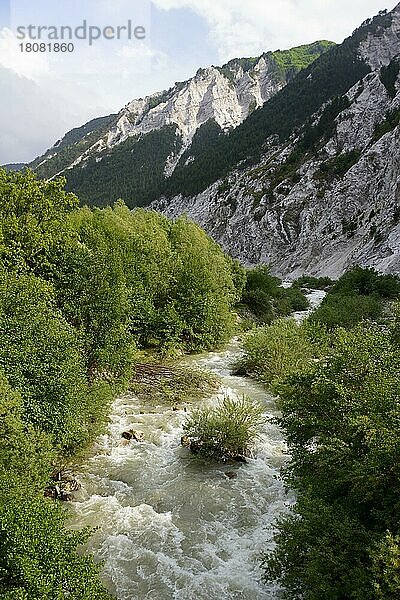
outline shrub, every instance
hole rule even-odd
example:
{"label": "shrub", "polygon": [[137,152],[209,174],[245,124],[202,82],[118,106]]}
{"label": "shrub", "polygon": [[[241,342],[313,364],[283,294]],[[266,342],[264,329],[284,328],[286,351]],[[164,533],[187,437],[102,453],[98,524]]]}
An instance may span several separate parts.
{"label": "shrub", "polygon": [[307,369],[310,365],[317,352],[317,345],[312,343],[309,332],[311,329],[307,324],[299,325],[292,319],[279,319],[272,324],[255,330],[247,335],[243,343],[245,353],[238,365],[238,371],[253,375],[262,382],[269,384],[275,383],[289,374]]}
{"label": "shrub", "polygon": [[329,329],[337,327],[351,328],[363,320],[376,320],[382,315],[383,309],[382,302],[375,296],[365,296],[357,295],[349,296],[332,293],[326,297],[322,303],[310,316],[310,321],[322,324]]}
{"label": "shrub", "polygon": [[396,298],[400,296],[400,277],[392,274],[386,275],[379,274],[377,271],[371,268],[362,268],[357,266],[342,275],[333,286],[331,290],[331,294],[340,294],[347,295],[356,294],[366,296],[374,294],[382,298]]}
{"label": "shrub", "polygon": [[300,290],[293,288],[282,288],[280,279],[271,275],[269,266],[259,266],[255,268],[247,271],[247,276],[245,289],[242,298],[242,302],[251,310],[261,323],[271,323],[276,317],[288,315],[295,311],[306,310],[309,305],[308,300]]}
{"label": "shrub", "polygon": [[316,277],[307,275],[303,275],[294,281],[291,288],[298,288],[305,287],[311,289],[318,289],[325,290],[331,287],[334,283],[332,279],[326,276],[324,277]]}
{"label": "shrub", "polygon": [[338,326],[349,328],[364,320],[376,320],[380,318],[383,312],[383,300],[399,298],[400,292],[400,278],[395,275],[382,275],[373,269],[356,266],[342,275],[335,283],[319,307],[310,317],[310,321],[322,323],[331,329]]}
{"label": "shrub", "polygon": [[28,600],[32,599],[65,598],[84,600],[112,600],[97,578],[100,567],[95,566],[92,558],[79,556],[76,549],[88,538],[88,532],[72,533],[64,529],[65,512],[59,504],[43,498],[43,488],[48,480],[56,458],[49,436],[24,423],[22,397],[11,388],[4,375],[0,373],[0,594],[1,598]]}
{"label": "shrub", "polygon": [[[308,309],[310,305],[308,300],[304,294],[301,290],[295,287],[288,288],[281,288],[282,292],[278,297],[278,300],[281,299],[287,302],[288,310],[287,314],[290,314],[295,311],[304,311]],[[283,309],[279,310],[276,300],[275,305],[277,307],[277,311],[279,315],[284,315]]]}
{"label": "shrub", "polygon": [[257,403],[246,398],[234,399],[227,396],[214,407],[206,407],[195,410],[188,418],[184,429],[190,441],[191,450],[206,456],[224,460],[249,455],[260,434],[260,430],[265,420],[263,413],[263,407]]}
{"label": "shrub", "polygon": [[100,567],[96,566],[92,556],[79,556],[77,548],[87,541],[90,534],[88,531],[74,532],[64,530],[65,513],[58,503],[50,502],[36,494],[22,483],[13,487],[2,474],[0,478],[0,598],[27,600],[35,599],[46,600],[53,598],[68,598],[72,600],[113,600],[98,578]]}
{"label": "shrub", "polygon": [[286,588],[285,597],[308,600],[346,598],[373,600],[399,598],[400,582],[398,575],[399,559],[399,509],[400,475],[398,460],[400,445],[399,377],[400,357],[397,346],[393,344],[390,333],[375,327],[366,328],[360,325],[349,331],[338,329],[334,336],[334,352],[310,372],[292,375],[279,387],[281,416],[279,421],[288,442],[291,462],[284,470],[284,481],[296,491],[298,500],[290,515],[283,517],[278,525],[277,547],[265,557],[266,577],[277,580]]}
{"label": "shrub", "polygon": [[266,292],[261,289],[253,289],[255,290],[246,291],[243,296],[243,302],[250,310],[260,323],[271,323],[275,316],[274,310],[271,301],[271,297]]}
{"label": "shrub", "polygon": [[24,420],[38,428],[53,435],[54,443],[64,447],[81,443],[86,439],[88,422],[93,417],[89,403],[90,394],[87,383],[83,357],[78,337],[75,330],[65,321],[55,307],[53,290],[50,285],[32,275],[19,277],[8,275],[0,278],[0,365],[13,388],[21,394],[23,400]]}

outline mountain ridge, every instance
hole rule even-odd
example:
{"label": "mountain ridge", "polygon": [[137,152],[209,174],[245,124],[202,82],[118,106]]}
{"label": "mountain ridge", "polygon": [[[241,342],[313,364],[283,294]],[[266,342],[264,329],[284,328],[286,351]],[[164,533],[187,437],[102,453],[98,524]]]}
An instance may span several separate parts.
{"label": "mountain ridge", "polygon": [[[143,204],[174,218],[184,213],[197,222],[233,256],[246,264],[270,263],[275,273],[285,277],[306,273],[336,276],[357,263],[389,272],[400,272],[400,169],[399,158],[400,114],[400,7],[399,3],[391,12],[383,11],[360,26],[342,44],[321,48],[320,55],[300,70],[289,50],[275,58],[266,69],[265,57],[234,59],[222,67],[199,69],[194,77],[158,94],[131,102],[101,128],[90,131],[72,145],[64,144],[60,154],[67,154],[72,168],[65,170],[68,188],[77,192],[85,202],[102,205],[122,197],[130,207]],[[250,90],[263,90],[265,100],[250,111]],[[236,97],[234,101],[222,102],[221,89]],[[278,69],[279,58],[284,60],[283,74]],[[262,85],[260,71],[269,75]],[[170,118],[176,108],[181,118]],[[60,156],[50,158],[56,167]],[[284,61],[290,59],[293,72]],[[189,106],[181,101],[190,97]]]}
{"label": "mountain ridge", "polygon": [[[37,158],[31,165],[41,177],[53,177],[64,172],[71,181],[71,187],[77,188],[85,201],[105,203],[117,198],[98,197],[102,193],[93,189],[86,190],[82,183],[83,175],[78,169],[87,167],[85,180],[89,170],[97,171],[96,166],[100,161],[107,161],[113,150],[128,141],[128,152],[135,152],[130,141],[136,137],[138,154],[142,153],[141,141],[147,134],[170,127],[176,127],[175,133],[178,138],[178,146],[171,142],[170,153],[164,162],[162,175],[166,178],[170,177],[181,158],[189,148],[198,130],[210,121],[214,121],[221,133],[234,129],[254,110],[262,105],[280,89],[302,68],[334,44],[324,40],[282,51],[268,52],[254,58],[233,59],[221,67],[212,66],[199,69],[192,78],[184,82],[179,82],[167,90],[131,101],[116,115],[99,119],[100,127],[93,127],[94,121],[72,131],[42,156]],[[131,203],[145,203],[147,199],[138,197],[139,189],[135,198],[126,199]],[[123,171],[119,174],[121,178],[129,179],[134,174]],[[74,132],[81,132],[80,136],[74,138]],[[126,187],[122,186],[121,192],[126,192]],[[118,182],[114,182],[114,188],[118,187]]]}
{"label": "mountain ridge", "polygon": [[[375,27],[375,34],[369,29],[360,36],[360,27],[346,43],[365,64],[351,87],[344,92],[340,72],[335,74],[339,94],[322,103],[319,109],[286,139],[265,136],[266,144],[258,158],[240,164],[197,194],[165,197],[153,203],[152,207],[174,217],[184,212],[204,227],[233,256],[248,264],[271,263],[274,272],[282,276],[294,276],[306,273],[317,275],[326,274],[336,277],[356,263],[375,267],[384,272],[400,272],[400,27],[400,4],[390,13],[383,13],[363,27]],[[297,77],[301,85],[326,61],[326,54]],[[284,96],[290,94],[289,85],[260,110],[266,112]],[[333,49],[330,54],[342,54],[347,46]],[[248,119],[240,129],[245,129],[250,124]],[[239,135],[239,128],[232,135]]]}

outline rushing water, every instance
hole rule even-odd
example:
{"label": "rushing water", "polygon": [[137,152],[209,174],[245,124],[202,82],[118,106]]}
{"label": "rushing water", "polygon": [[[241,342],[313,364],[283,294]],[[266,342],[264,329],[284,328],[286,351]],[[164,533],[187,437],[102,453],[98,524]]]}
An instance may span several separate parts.
{"label": "rushing water", "polygon": [[[80,476],[82,489],[73,505],[73,527],[99,527],[87,545],[97,559],[104,561],[103,579],[119,600],[277,600],[280,596],[277,586],[262,583],[259,562],[260,553],[272,547],[273,523],[291,502],[279,477],[279,469],[287,458],[282,433],[272,421],[276,411],[273,399],[262,386],[249,379],[231,375],[230,365],[241,354],[237,339],[225,350],[187,358],[184,363],[216,373],[221,379],[221,387],[211,402],[215,402],[226,393],[239,398],[244,394],[263,403],[265,407],[266,423],[257,450],[257,456],[246,464],[225,465],[200,461],[179,444],[186,412],[171,410],[169,403],[153,405],[141,402],[131,394],[119,398],[113,405],[108,433],[97,440],[93,453]],[[143,431],[144,441],[125,444],[120,433],[131,428]],[[229,479],[226,472],[235,472],[236,477]]]}

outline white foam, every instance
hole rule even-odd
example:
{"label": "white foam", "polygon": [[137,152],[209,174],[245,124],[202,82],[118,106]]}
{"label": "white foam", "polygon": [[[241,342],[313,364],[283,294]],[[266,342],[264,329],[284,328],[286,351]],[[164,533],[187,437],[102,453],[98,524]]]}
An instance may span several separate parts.
{"label": "white foam", "polygon": [[[285,444],[280,431],[272,419],[276,413],[272,399],[259,384],[229,374],[230,365],[239,351],[235,341],[228,351],[206,355],[187,361],[210,369],[223,375],[222,386],[210,402],[215,403],[225,395],[241,397],[246,389],[250,397],[265,400],[266,422],[257,450],[257,457],[249,460],[247,465],[233,465],[207,464],[194,459],[179,445],[185,414],[162,406],[146,406],[133,396],[125,396],[114,402],[108,434],[98,438],[94,453],[81,476],[83,488],[74,507],[73,527],[99,526],[88,545],[98,559],[105,561],[104,578],[119,600],[186,600],[190,599],[247,600],[275,600],[280,596],[277,586],[262,584],[259,563],[259,554],[271,548],[274,522],[293,500],[285,494],[283,483],[279,480],[279,469],[287,459]],[[144,441],[121,445],[121,433],[128,428],[144,431]],[[224,473],[233,469],[238,477],[229,480]]]}

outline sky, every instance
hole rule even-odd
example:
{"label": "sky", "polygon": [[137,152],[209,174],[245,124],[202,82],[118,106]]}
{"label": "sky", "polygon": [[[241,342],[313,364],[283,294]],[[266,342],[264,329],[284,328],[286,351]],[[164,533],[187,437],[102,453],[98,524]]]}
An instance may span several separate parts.
{"label": "sky", "polygon": [[[69,130],[95,117],[117,112],[131,100],[171,87],[175,82],[189,79],[200,67],[223,64],[234,57],[257,56],[266,51],[287,48],[321,39],[328,39],[339,43],[367,18],[384,9],[390,10],[398,3],[392,0],[295,0],[36,0],[0,0],[0,164],[29,161],[41,154]],[[31,25],[58,28],[65,25],[74,29],[85,22],[87,27],[112,28],[127,26],[128,21],[145,31],[145,39],[129,38],[122,29],[119,40],[102,38],[94,41],[73,39],[74,52],[26,52],[25,44],[37,40],[17,39],[22,35],[16,28]],[[42,33],[42,42],[55,44]]]}

